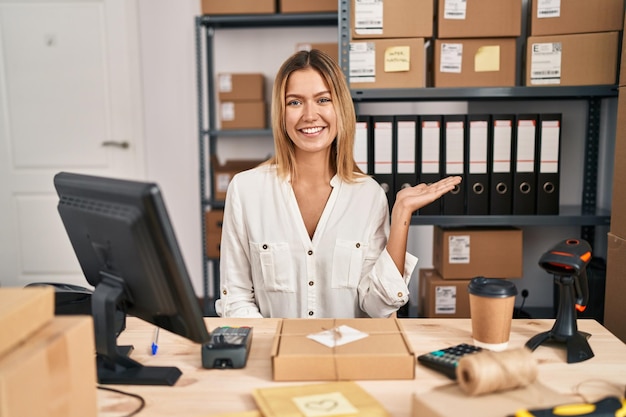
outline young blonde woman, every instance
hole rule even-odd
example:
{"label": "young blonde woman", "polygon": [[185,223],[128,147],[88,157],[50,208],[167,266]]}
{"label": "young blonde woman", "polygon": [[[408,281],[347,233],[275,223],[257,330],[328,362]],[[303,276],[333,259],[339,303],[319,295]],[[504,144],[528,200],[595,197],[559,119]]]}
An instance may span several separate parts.
{"label": "young blonde woman", "polygon": [[275,78],[272,97],[272,125],[276,156],[258,167],[238,174],[230,182],[225,203],[221,247],[220,280],[220,299],[216,301],[216,311],[223,317],[336,318],[389,317],[409,300],[408,282],[418,261],[414,256],[406,252],[408,232],[412,213],[439,198],[460,182],[460,177],[449,177],[432,184],[419,184],[398,193],[390,215],[385,193],[375,180],[361,172],[354,161],[353,154],[356,116],[348,85],[339,67],[329,56],[318,50],[297,52],[284,62]]}

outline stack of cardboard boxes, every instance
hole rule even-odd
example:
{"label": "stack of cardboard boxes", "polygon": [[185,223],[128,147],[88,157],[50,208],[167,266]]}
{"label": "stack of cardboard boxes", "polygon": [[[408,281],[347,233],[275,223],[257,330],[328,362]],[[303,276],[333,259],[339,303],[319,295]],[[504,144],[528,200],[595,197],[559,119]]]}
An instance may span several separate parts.
{"label": "stack of cardboard boxes", "polygon": [[479,276],[507,279],[521,278],[523,274],[523,235],[521,229],[510,227],[447,227],[435,226],[433,234],[433,268],[419,270],[418,316],[432,318],[470,318],[468,286],[470,279]]}
{"label": "stack of cardboard boxes", "polygon": [[76,417],[88,417],[97,415],[97,385],[93,322],[91,316],[54,316],[54,290],[50,287],[0,288],[0,328],[2,332],[0,339],[0,417],[25,416]]}
{"label": "stack of cardboard boxes", "polygon": [[349,79],[351,88],[358,89],[385,88],[420,88],[426,86],[426,39],[433,36],[433,0],[407,0],[368,2],[352,0],[351,9],[351,30]]}
{"label": "stack of cardboard boxes", "polygon": [[529,21],[529,36],[526,41],[526,59],[525,86],[566,86],[615,84],[616,78],[620,33],[623,27],[624,9],[624,0],[570,0],[562,2],[549,2],[532,0]]}
{"label": "stack of cardboard boxes", "polygon": [[521,0],[482,0],[478,1],[438,1],[437,38],[434,44],[434,87],[510,87],[516,84],[517,55],[516,48],[517,39],[521,34]]}

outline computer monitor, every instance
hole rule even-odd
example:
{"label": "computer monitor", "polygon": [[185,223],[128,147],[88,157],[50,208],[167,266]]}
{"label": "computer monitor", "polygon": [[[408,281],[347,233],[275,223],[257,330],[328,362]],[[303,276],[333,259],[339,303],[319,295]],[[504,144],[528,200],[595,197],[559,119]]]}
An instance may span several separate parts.
{"label": "computer monitor", "polygon": [[54,176],[54,184],[59,197],[58,210],[85,277],[94,288],[92,299],[92,313],[94,321],[98,381],[103,384],[156,385],[174,385],[182,373],[177,367],[147,367],[130,358],[128,354],[132,347],[118,346],[115,322],[116,311],[120,308],[129,315],[138,317],[159,327],[199,343],[208,342],[209,335],[165,206],[158,184],[61,172]]}

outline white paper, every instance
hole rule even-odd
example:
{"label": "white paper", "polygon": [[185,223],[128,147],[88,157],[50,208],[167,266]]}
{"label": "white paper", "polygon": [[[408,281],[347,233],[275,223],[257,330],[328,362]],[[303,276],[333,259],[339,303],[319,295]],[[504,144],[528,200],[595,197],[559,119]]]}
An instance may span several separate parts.
{"label": "white paper", "polygon": [[369,335],[346,325],[342,325],[338,327],[309,335],[307,337],[320,343],[328,347],[332,347],[344,345],[364,338]]}

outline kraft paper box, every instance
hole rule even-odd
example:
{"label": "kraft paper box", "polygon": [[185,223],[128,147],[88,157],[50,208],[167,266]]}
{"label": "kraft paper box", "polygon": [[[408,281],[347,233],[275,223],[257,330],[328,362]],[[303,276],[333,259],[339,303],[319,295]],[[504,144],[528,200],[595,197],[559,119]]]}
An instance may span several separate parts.
{"label": "kraft paper box", "polygon": [[380,39],[358,40],[350,42],[350,70],[349,81],[351,89],[402,88],[421,88],[426,86],[426,48],[424,38],[398,38],[394,39]]}
{"label": "kraft paper box", "polygon": [[219,258],[220,256],[221,235],[222,231],[223,215],[223,210],[211,210],[209,211],[205,211],[205,236],[206,256],[209,258]]}
{"label": "kraft paper box", "polygon": [[93,322],[91,316],[59,316],[54,318],[44,327],[30,336],[28,340],[17,348],[0,358],[0,417],[19,417],[26,416],[49,417],[88,417],[97,415],[96,368]]}
{"label": "kraft paper box", "polygon": [[219,122],[223,130],[242,129],[265,129],[267,126],[267,107],[265,102],[261,100],[253,101],[223,101],[219,103]]}
{"label": "kraft paper box", "polygon": [[533,36],[527,37],[526,46],[525,85],[534,87],[553,86],[605,85],[616,83],[618,63],[620,36],[620,31],[581,34]]}
{"label": "kraft paper box", "polygon": [[624,0],[571,0],[563,1],[555,8],[554,3],[544,2],[540,0],[532,0],[530,12],[530,35],[544,35],[622,31],[623,26]]}
{"label": "kraft paper box", "polygon": [[445,280],[433,269],[419,269],[418,314],[419,317],[430,318],[470,318],[469,294],[468,289],[469,280],[465,279]]}
{"label": "kraft paper box", "polygon": [[433,265],[443,279],[469,279],[479,276],[490,278],[521,278],[523,274],[523,233],[521,229],[510,227],[447,227],[435,226],[433,234]]}
{"label": "kraft paper box", "polygon": [[275,0],[202,0],[201,6],[202,14],[211,15],[238,14],[270,14],[276,12],[276,5]]}
{"label": "kraft paper box", "polygon": [[265,76],[261,73],[220,73],[217,77],[217,83],[218,99],[221,101],[261,101],[265,100]]}
{"label": "kraft paper box", "polygon": [[516,71],[517,65],[516,38],[478,38],[470,39],[457,38],[453,39],[436,39],[434,46],[434,87],[510,87],[516,85]]}
{"label": "kraft paper box", "polygon": [[338,12],[338,0],[318,0],[314,1],[292,0],[279,0],[279,13],[313,13]]}
{"label": "kraft paper box", "polygon": [[211,160],[213,171],[213,198],[216,200],[225,200],[228,186],[233,176],[239,172],[253,168],[263,162],[263,160],[249,160],[245,159],[239,160],[229,160],[222,164],[221,165],[215,156]]}
{"label": "kraft paper box", "polygon": [[521,33],[522,19],[522,0],[480,0],[463,2],[465,8],[448,8],[449,1],[438,1],[437,26],[437,39],[457,38],[519,37]]}
{"label": "kraft paper box", "polygon": [[351,39],[400,38],[432,38],[434,30],[434,0],[401,0],[373,2],[365,2],[358,0],[351,0],[350,14],[351,30]]}
{"label": "kraft paper box", "polygon": [[[413,379],[415,375],[415,355],[399,320],[395,318],[364,318],[362,319],[283,319],[276,330],[272,351],[273,380],[278,381],[314,381],[359,380]],[[331,338],[336,338],[337,345],[330,347],[310,338],[311,334],[319,337],[322,332]],[[349,339],[355,334],[367,334],[363,338],[343,344],[338,344]]]}
{"label": "kraft paper box", "polygon": [[5,354],[23,342],[35,332],[51,321],[54,316],[54,289],[50,287],[15,287],[13,288],[0,288],[0,328],[2,333],[0,337],[0,358]]}

